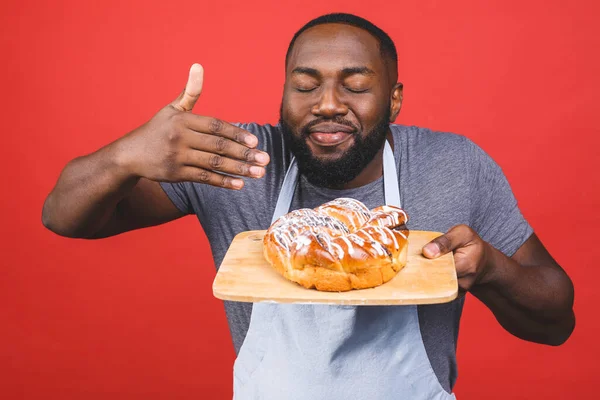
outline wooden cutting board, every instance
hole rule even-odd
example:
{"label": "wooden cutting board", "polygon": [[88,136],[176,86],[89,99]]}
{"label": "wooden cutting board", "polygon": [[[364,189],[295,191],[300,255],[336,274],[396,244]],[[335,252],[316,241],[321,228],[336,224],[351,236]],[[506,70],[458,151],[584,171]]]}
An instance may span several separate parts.
{"label": "wooden cutting board", "polygon": [[222,300],[249,302],[356,305],[392,305],[431,304],[449,302],[456,298],[458,293],[457,278],[452,254],[447,254],[435,260],[427,259],[421,255],[421,250],[424,245],[442,233],[425,231],[410,231],[407,265],[391,280],[384,284],[374,288],[339,292],[323,292],[312,289],[307,289],[283,277],[264,259],[262,241],[265,231],[248,231],[237,234],[226,254],[213,283],[213,295]]}

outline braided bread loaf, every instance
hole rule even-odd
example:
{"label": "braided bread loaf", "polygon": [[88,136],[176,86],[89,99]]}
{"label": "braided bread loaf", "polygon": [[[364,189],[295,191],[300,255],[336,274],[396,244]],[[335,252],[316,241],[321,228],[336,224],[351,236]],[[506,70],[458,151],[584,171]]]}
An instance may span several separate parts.
{"label": "braided bread loaf", "polygon": [[408,244],[408,231],[405,226],[407,215],[401,208],[390,206],[383,206],[370,210],[360,201],[347,198],[339,198],[313,209],[299,209],[286,214],[273,223],[266,233],[263,240],[265,258],[274,268],[286,278],[308,288],[315,288],[322,291],[344,291],[374,287],[389,281],[406,265]]}

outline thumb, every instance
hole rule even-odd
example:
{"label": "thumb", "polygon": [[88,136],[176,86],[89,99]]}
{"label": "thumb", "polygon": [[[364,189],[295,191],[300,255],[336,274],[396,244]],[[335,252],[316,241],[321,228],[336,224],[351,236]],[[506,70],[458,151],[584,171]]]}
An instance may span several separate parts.
{"label": "thumb", "polygon": [[187,83],[184,90],[172,104],[173,107],[181,111],[187,112],[192,110],[200,95],[202,90],[204,70],[200,64],[195,63],[191,66]]}
{"label": "thumb", "polygon": [[440,235],[425,245],[422,249],[422,254],[428,258],[436,258],[442,255],[452,252],[458,248],[464,246],[474,239],[473,231],[467,225],[456,225],[448,230],[445,234]]}
{"label": "thumb", "polygon": [[422,253],[425,257],[430,258],[436,258],[442,255],[440,247],[437,240],[435,239],[425,245],[422,249]]}

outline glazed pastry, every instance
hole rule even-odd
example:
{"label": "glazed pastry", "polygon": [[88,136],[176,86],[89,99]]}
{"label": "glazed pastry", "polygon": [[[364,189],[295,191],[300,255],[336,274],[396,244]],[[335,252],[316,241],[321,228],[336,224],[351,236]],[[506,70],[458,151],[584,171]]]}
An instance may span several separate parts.
{"label": "glazed pastry", "polygon": [[267,231],[263,239],[265,259],[284,277],[305,287],[325,291],[343,291],[376,287],[390,280],[406,265],[408,245],[408,231],[405,225],[408,219],[405,211],[400,208],[392,206],[383,206],[370,210],[360,201],[347,198],[339,198],[313,209],[302,209],[293,211],[276,220]]}

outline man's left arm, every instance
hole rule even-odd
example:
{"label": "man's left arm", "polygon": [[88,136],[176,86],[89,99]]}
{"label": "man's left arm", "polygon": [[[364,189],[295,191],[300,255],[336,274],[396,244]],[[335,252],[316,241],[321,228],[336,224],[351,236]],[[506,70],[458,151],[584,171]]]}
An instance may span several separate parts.
{"label": "man's left arm", "polygon": [[465,225],[459,225],[452,228],[445,234],[435,239],[423,248],[423,255],[429,258],[434,258],[449,252],[453,252],[456,266],[460,292],[469,291],[489,307],[501,325],[510,333],[525,340],[551,345],[559,345],[565,342],[573,331],[575,324],[575,318],[573,310],[574,292],[573,284],[565,272],[550,255],[536,235],[532,234],[510,258],[482,239],[474,230]]}
{"label": "man's left arm", "polygon": [[[552,257],[535,234],[521,212],[509,183],[500,166],[482,149],[469,139],[464,138],[463,147],[464,178],[468,186],[464,198],[469,207],[469,218],[465,225],[456,226],[424,247],[423,254],[427,257],[434,257],[453,251],[461,292],[469,291],[489,308],[503,327],[512,334],[526,340],[552,345],[559,345],[567,340],[574,328],[575,320],[573,309],[574,289],[571,281],[565,272]],[[456,156],[461,153],[457,149]]]}

